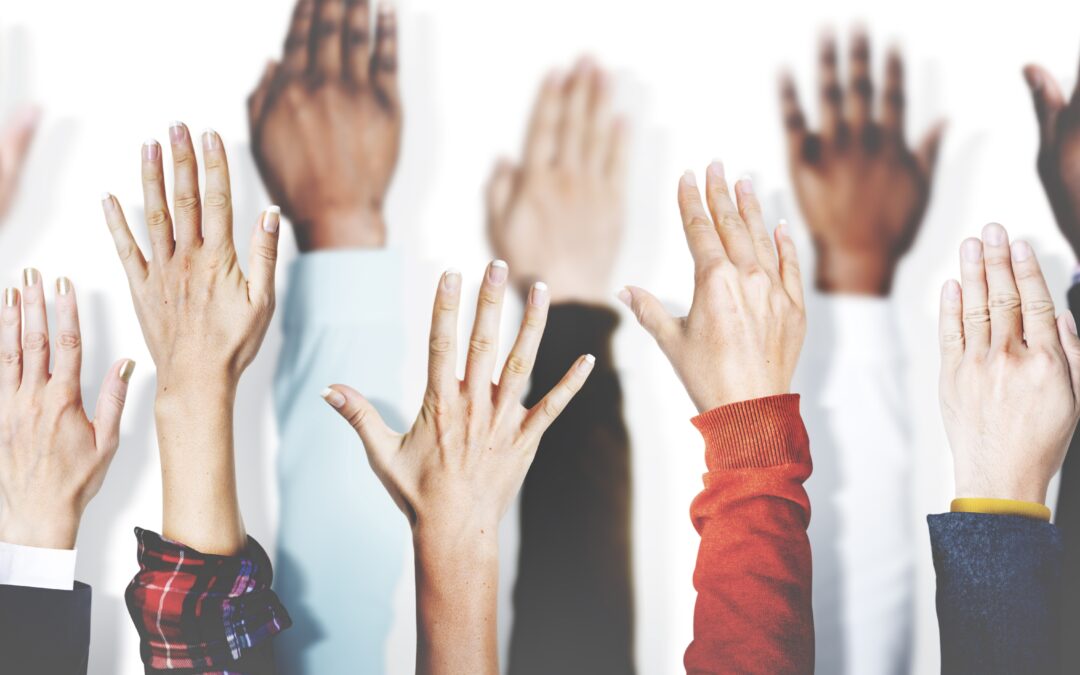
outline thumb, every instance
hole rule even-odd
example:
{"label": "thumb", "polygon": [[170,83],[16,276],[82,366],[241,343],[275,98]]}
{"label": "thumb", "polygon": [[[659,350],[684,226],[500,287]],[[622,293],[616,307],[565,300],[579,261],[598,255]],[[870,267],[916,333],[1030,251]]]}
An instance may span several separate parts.
{"label": "thumb", "polygon": [[321,392],[323,399],[340,414],[355,430],[362,441],[369,456],[369,460],[373,459],[372,454],[382,456],[395,442],[397,435],[384,421],[375,407],[364,397],[353,389],[343,385],[332,385]]}
{"label": "thumb", "polygon": [[625,305],[632,310],[639,323],[657,342],[662,347],[674,325],[674,320],[657,298],[647,291],[638,287],[628,286],[617,293],[618,299]]}
{"label": "thumb", "polygon": [[933,173],[935,167],[942,138],[948,123],[944,120],[939,120],[925,134],[915,151],[916,160],[923,174],[928,180],[932,179]]}
{"label": "thumb", "polygon": [[274,302],[275,288],[274,282],[278,250],[280,223],[280,207],[271,205],[263,213],[253,234],[250,254],[248,284],[249,300],[252,304],[264,307],[272,306]]}
{"label": "thumb", "polygon": [[1042,67],[1037,65],[1028,65],[1022,70],[1031,93],[1037,119],[1039,124],[1041,142],[1046,145],[1052,142],[1057,116],[1066,105],[1064,97],[1054,77]]}
{"label": "thumb", "polygon": [[93,424],[97,449],[102,452],[112,453],[119,447],[119,428],[128,390],[128,385],[135,367],[135,361],[128,359],[123,359],[113,364],[105,378],[96,405]]}

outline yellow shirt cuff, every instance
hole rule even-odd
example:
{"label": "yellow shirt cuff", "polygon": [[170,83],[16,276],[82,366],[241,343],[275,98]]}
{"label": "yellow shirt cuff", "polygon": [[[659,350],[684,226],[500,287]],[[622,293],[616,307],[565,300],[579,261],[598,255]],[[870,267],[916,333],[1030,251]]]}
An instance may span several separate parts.
{"label": "yellow shirt cuff", "polygon": [[996,515],[1008,515],[1024,517],[1049,522],[1051,518],[1051,510],[1043,504],[1016,500],[987,498],[957,498],[951,502],[951,512],[978,513]]}

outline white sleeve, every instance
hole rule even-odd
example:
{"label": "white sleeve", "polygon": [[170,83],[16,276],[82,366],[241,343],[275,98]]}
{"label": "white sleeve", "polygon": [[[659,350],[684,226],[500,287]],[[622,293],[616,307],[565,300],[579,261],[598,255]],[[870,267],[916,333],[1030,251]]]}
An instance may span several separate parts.
{"label": "white sleeve", "polygon": [[76,558],[77,550],[54,549],[33,547],[0,542],[0,585],[7,585],[71,591],[74,586]]}

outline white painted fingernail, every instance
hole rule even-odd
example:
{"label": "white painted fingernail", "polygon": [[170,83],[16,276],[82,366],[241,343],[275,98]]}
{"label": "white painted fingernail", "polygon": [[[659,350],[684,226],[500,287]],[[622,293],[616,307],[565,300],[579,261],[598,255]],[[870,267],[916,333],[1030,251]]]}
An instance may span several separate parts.
{"label": "white painted fingernail", "polygon": [[339,392],[330,388],[325,388],[321,393],[321,395],[327,403],[337,409],[339,409],[343,407],[346,401],[345,397]]}
{"label": "white painted fingernail", "polygon": [[280,223],[280,208],[276,205],[270,205],[263,214],[262,227],[265,232],[273,234],[278,231]]}

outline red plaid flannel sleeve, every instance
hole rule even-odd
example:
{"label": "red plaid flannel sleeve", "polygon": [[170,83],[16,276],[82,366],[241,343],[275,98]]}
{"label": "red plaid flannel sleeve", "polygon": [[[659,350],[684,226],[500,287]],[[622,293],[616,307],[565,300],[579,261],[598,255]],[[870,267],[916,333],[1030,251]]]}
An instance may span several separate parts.
{"label": "red plaid flannel sleeve", "polygon": [[239,556],[207,555],[137,527],[139,571],[127,588],[125,601],[140,636],[140,652],[147,672],[200,673],[217,672],[262,675],[273,671],[269,638],[291,626],[291,619],[271,588],[272,572],[270,560],[260,545],[250,536],[246,550]]}

